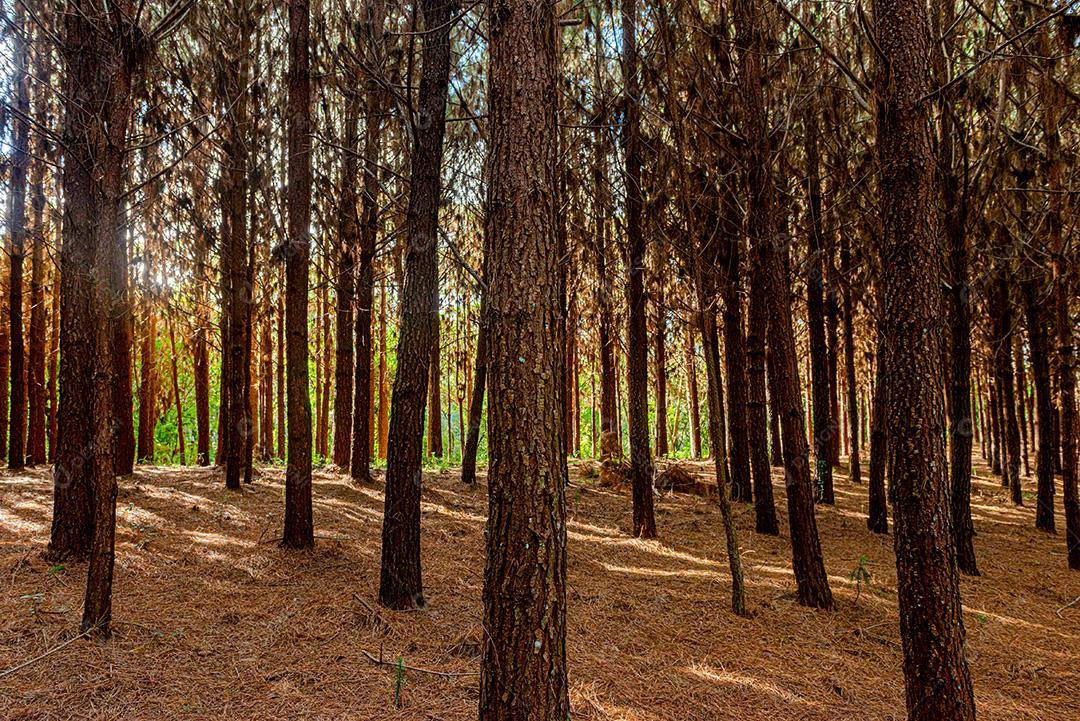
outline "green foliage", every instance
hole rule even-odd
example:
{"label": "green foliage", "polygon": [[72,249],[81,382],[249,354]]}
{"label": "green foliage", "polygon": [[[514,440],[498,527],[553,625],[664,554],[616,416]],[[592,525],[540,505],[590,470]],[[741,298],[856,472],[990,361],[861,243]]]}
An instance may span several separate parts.
{"label": "green foliage", "polygon": [[865,555],[860,555],[858,562],[849,577],[849,580],[856,584],[856,604],[860,596],[863,585],[869,588],[871,581],[871,575],[868,568],[870,561]]}
{"label": "green foliage", "polygon": [[395,671],[395,679],[394,702],[395,707],[400,709],[402,704],[402,692],[406,678],[406,669],[403,657],[399,655]]}

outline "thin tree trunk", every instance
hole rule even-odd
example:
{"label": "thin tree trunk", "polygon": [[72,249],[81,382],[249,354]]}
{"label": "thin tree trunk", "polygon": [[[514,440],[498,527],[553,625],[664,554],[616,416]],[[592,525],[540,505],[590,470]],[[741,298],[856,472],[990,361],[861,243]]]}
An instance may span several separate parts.
{"label": "thin tree trunk", "polygon": [[177,448],[180,458],[180,465],[186,465],[185,443],[183,425],[183,408],[178,379],[177,355],[174,326],[171,318],[168,322],[168,328],[171,356],[171,370],[172,386],[175,408],[177,416]]}
{"label": "thin tree trunk", "polygon": [[421,463],[424,413],[438,310],[436,305],[438,276],[437,257],[438,220],[441,191],[441,169],[451,53],[450,22],[453,4],[450,0],[422,0],[420,7],[425,29],[422,42],[422,69],[419,93],[419,118],[415,126],[406,227],[406,268],[401,303],[398,350],[390,419],[383,526],[379,603],[390,608],[403,609],[424,606],[420,561],[420,501],[422,482]]}
{"label": "thin tree trunk", "polygon": [[727,239],[727,263],[720,273],[723,297],[724,359],[727,376],[728,425],[730,446],[731,486],[732,499],[738,502],[751,503],[754,497],[751,478],[750,421],[746,346],[743,330],[743,314],[741,296],[741,242],[738,235],[733,235]]}
{"label": "thin tree trunk", "polygon": [[623,138],[625,156],[626,226],[628,253],[627,301],[628,305],[627,372],[628,419],[630,442],[630,478],[633,500],[633,533],[641,538],[656,538],[656,528],[653,505],[652,466],[648,427],[648,349],[644,282],[645,242],[642,232],[642,205],[640,139],[640,97],[637,50],[637,0],[621,0],[622,62],[626,104]]}
{"label": "thin tree trunk", "polygon": [[696,357],[694,349],[694,324],[686,322],[685,362],[689,411],[691,457],[696,459],[701,457],[700,410],[696,361]]}
{"label": "thin tree trunk", "polygon": [[24,3],[16,3],[15,8],[12,57],[14,62],[13,79],[16,111],[13,120],[10,194],[9,241],[10,264],[8,313],[10,336],[10,411],[8,431],[8,467],[16,470],[24,468],[26,460],[26,433],[27,413],[23,321],[23,264],[27,231],[26,205],[27,175],[29,163],[29,126],[30,106],[28,80],[29,29],[26,25],[26,11]]}
{"label": "thin tree trunk", "polygon": [[783,458],[786,469],[788,511],[793,553],[793,565],[800,605],[830,609],[833,604],[817,532],[807,446],[800,400],[801,396],[794,336],[791,324],[791,293],[780,250],[775,245],[776,221],[774,216],[770,142],[762,88],[762,59],[766,49],[765,24],[760,9],[749,0],[737,0],[734,8],[737,28],[736,44],[740,49],[739,97],[743,116],[742,134],[747,143],[745,161],[748,196],[747,230],[756,254],[755,272],[759,274],[767,302],[767,333],[772,355],[768,367],[771,388],[781,411]]}

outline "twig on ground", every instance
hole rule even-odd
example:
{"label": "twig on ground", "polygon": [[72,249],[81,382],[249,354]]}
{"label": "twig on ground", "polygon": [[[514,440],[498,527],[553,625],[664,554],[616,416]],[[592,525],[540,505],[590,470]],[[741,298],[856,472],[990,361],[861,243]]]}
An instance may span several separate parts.
{"label": "twig on ground", "polygon": [[1061,612],[1076,605],[1078,603],[1080,603],[1080,596],[1078,596],[1070,602],[1061,607],[1056,610],[1056,614],[1059,618],[1063,618]]}
{"label": "twig on ground", "polygon": [[[448,678],[469,677],[474,677],[479,676],[479,672],[451,672],[427,669],[406,665],[401,667],[408,671],[425,674]],[[387,661],[377,658],[365,650],[361,649],[361,651],[373,664],[395,668],[399,667],[396,662]]]}
{"label": "twig on ground", "polygon": [[68,640],[49,650],[20,664],[0,672],[0,679],[4,678],[17,672],[37,662],[58,652],[74,642],[89,635],[97,627],[92,627],[82,632]]}

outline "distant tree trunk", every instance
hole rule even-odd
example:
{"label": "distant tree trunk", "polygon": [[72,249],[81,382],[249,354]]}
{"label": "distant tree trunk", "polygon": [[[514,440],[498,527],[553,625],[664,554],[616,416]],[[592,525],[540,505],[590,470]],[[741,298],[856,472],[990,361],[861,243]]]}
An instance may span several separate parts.
{"label": "distant tree trunk", "polygon": [[841,237],[840,257],[842,280],[842,300],[843,334],[847,414],[848,418],[849,458],[849,481],[853,484],[861,484],[860,441],[860,417],[858,405],[858,385],[856,372],[854,322],[855,303],[851,286],[852,276],[851,253],[847,234],[843,233]]}
{"label": "distant tree trunk", "polygon": [[209,243],[206,234],[200,230],[195,237],[195,263],[194,274],[196,305],[193,321],[193,367],[196,413],[197,463],[201,466],[208,466],[210,462],[210,421],[209,398],[210,391],[208,334],[210,325],[208,309],[209,301],[207,269],[206,265]]}
{"label": "distant tree trunk", "polygon": [[[730,447],[731,485],[732,500],[749,504],[754,498],[751,479],[749,400],[746,346],[743,330],[743,314],[741,296],[742,273],[741,266],[741,241],[739,235],[734,234],[727,239],[727,262],[720,272],[723,298],[724,360],[727,377],[728,426]],[[764,424],[759,430],[764,431]]]}
{"label": "distant tree trunk", "polygon": [[272,357],[273,349],[272,324],[271,320],[272,310],[267,306],[262,316],[260,339],[258,393],[260,409],[259,416],[259,460],[263,463],[269,462],[273,456],[273,440],[274,418],[273,390],[274,374]]}
{"label": "distant tree trunk", "polygon": [[696,361],[694,346],[694,331],[692,323],[686,323],[685,362],[686,370],[688,403],[689,407],[690,443],[691,458],[701,458],[700,409]]}
{"label": "distant tree trunk", "polygon": [[920,0],[874,0],[876,42],[882,52],[877,61],[877,152],[881,176],[883,315],[884,358],[888,379],[888,468],[894,495],[895,545],[907,708],[909,721],[974,721],[975,709],[970,676],[964,654],[964,633],[955,550],[949,519],[949,490],[946,465],[943,369],[939,361],[947,330],[942,306],[940,249],[934,214],[926,210],[936,206],[934,182],[935,160],[930,140],[930,58],[931,46],[926,4]]}
{"label": "distant tree trunk", "polygon": [[288,246],[286,250],[286,298],[288,447],[285,486],[285,516],[282,546],[299,549],[314,545],[312,509],[312,441],[310,392],[308,366],[308,287],[311,203],[311,142],[309,44],[309,0],[289,0],[288,157]]}
{"label": "distant tree trunk", "polygon": [[[157,418],[157,383],[156,350],[157,320],[154,308],[148,300],[146,304],[145,323],[140,355],[141,368],[139,398],[139,417],[137,441],[137,461],[141,464],[154,462],[154,434]],[[148,257],[143,268],[148,268],[152,261]],[[144,282],[149,278],[149,270],[144,272]]]}
{"label": "distant tree trunk", "polygon": [[387,294],[385,276],[380,281],[380,320],[379,343],[378,418],[378,455],[379,459],[385,459],[387,454],[389,413],[388,390],[387,321]]}
{"label": "distant tree trunk", "polygon": [[[882,331],[879,324],[877,335],[876,357],[877,361],[876,374],[872,391],[872,403],[870,437],[869,479],[868,483],[869,499],[867,526],[870,531],[880,534],[888,534],[888,507],[886,485],[886,470],[888,443],[887,413],[889,381]],[[880,312],[884,305],[879,292],[878,307]]]}
{"label": "distant tree trunk", "polygon": [[791,324],[791,294],[780,248],[776,248],[776,223],[774,215],[770,141],[762,88],[762,60],[766,49],[765,24],[760,9],[749,0],[737,0],[734,9],[737,30],[736,46],[740,48],[738,96],[742,106],[742,134],[747,144],[744,164],[748,194],[747,231],[757,256],[755,271],[759,273],[767,302],[767,334],[772,356],[768,365],[770,384],[781,410],[782,441],[786,478],[789,521],[793,551],[793,564],[800,604],[820,608],[832,608],[832,596],[824,566],[814,513],[813,492],[809,471],[807,446],[800,400],[801,396],[794,336]]}
{"label": "distant tree trunk", "polygon": [[1052,434],[1046,431],[1053,426],[1054,407],[1051,392],[1051,375],[1048,352],[1050,341],[1048,334],[1046,311],[1043,306],[1046,301],[1042,296],[1046,285],[1033,278],[1024,280],[1020,285],[1023,295],[1029,347],[1031,355],[1033,383],[1035,390],[1038,428],[1036,459],[1037,493],[1036,528],[1051,533],[1056,532],[1054,510],[1055,483],[1054,478]]}
{"label": "distant tree trunk", "polygon": [[113,257],[113,264],[110,268],[111,282],[117,290],[118,298],[116,312],[111,321],[113,336],[113,372],[115,376],[114,393],[114,418],[117,423],[115,457],[117,474],[123,476],[133,473],[136,454],[136,442],[134,421],[132,367],[133,369],[134,318],[129,290],[128,253],[130,230],[125,217],[125,207],[122,201],[117,212],[118,217],[115,240],[118,250]]}
{"label": "distant tree trunk", "polygon": [[1027,374],[1025,368],[1025,360],[1022,345],[1022,337],[1020,333],[1013,332],[1013,346],[1016,392],[1017,396],[1017,418],[1021,436],[1023,469],[1024,476],[1030,476],[1029,447],[1027,429],[1026,401],[1027,393]]}
{"label": "distant tree trunk", "polygon": [[640,141],[640,96],[637,51],[637,0],[621,0],[622,62],[626,104],[623,138],[625,157],[626,227],[628,250],[627,301],[628,305],[627,370],[628,419],[630,442],[630,477],[633,499],[633,533],[641,538],[656,538],[653,502],[652,474],[653,470],[648,431],[648,346],[646,320],[646,297],[644,287],[645,241],[642,232],[642,204]]}
{"label": "distant tree trunk", "polygon": [[[1003,450],[1000,407],[997,391],[997,382],[992,371],[988,374],[989,398],[989,413],[991,417],[992,434],[991,467],[992,473],[1001,475],[1003,470]],[[1007,486],[1007,477],[1003,479]]]}
{"label": "distant tree trunk", "polygon": [[462,482],[468,484],[475,482],[477,456],[487,375],[487,366],[488,346],[487,342],[488,328],[487,306],[488,302],[488,290],[482,291],[480,307],[480,320],[477,338],[473,384],[469,412],[467,436],[462,459]]}
{"label": "distant tree trunk", "polygon": [[439,302],[438,297],[438,290],[436,285],[436,299],[434,305],[436,309],[436,316],[432,321],[434,325],[431,353],[427,416],[428,426],[428,453],[430,457],[441,458],[444,454],[442,432],[441,368],[441,321],[438,315]]}
{"label": "distant tree trunk", "polygon": [[30,106],[28,82],[29,29],[26,25],[26,10],[23,3],[16,3],[15,9],[12,58],[14,62],[13,79],[16,111],[13,118],[10,194],[9,239],[10,271],[8,316],[10,333],[10,403],[8,455],[8,467],[15,470],[22,469],[26,461],[26,433],[27,413],[23,321],[23,264],[27,231],[26,207],[27,174],[29,163],[29,126]]}
{"label": "distant tree trunk", "polygon": [[[50,321],[48,360],[48,376],[46,393],[48,400],[47,424],[48,442],[48,463],[55,463],[58,441],[58,366],[60,325],[60,294],[59,263],[54,266],[52,275]],[[61,249],[61,260],[63,254]]]}
{"label": "distant tree trunk", "polygon": [[710,253],[700,252],[695,254],[695,285],[697,289],[698,302],[707,377],[707,396],[709,412],[709,436],[718,490],[718,503],[720,507],[732,580],[732,611],[737,615],[747,615],[739,542],[730,503],[727,449],[724,437],[722,414],[723,395],[720,368],[719,337],[713,302],[716,290],[706,277],[713,269],[703,267]]}
{"label": "distant tree trunk", "polygon": [[658,271],[657,284],[657,299],[655,305],[657,313],[654,340],[655,390],[655,431],[656,453],[658,457],[667,456],[669,452],[668,441],[667,364],[666,335],[667,325],[666,311],[663,298],[662,281]]}
{"label": "distant tree trunk", "polygon": [[[834,259],[834,248],[832,242],[828,242],[825,247],[825,271],[827,275],[826,298],[826,322],[830,417],[831,421],[829,428],[829,441],[827,445],[828,459],[830,465],[835,466],[839,464],[841,434],[838,427],[839,411],[838,350],[839,340],[839,309],[837,288],[839,284]],[[826,495],[832,495],[831,487]]]}
{"label": "distant tree trunk", "polygon": [[479,713],[480,721],[563,721],[570,717],[566,668],[566,530],[563,410],[558,401],[564,347],[556,229],[557,105],[558,54],[555,1],[491,0],[489,7],[491,68],[488,221],[491,277],[490,312],[489,512],[486,531],[487,560],[483,595],[486,638],[481,666]]}
{"label": "distant tree trunk", "polygon": [[[333,463],[340,468],[347,468],[350,462],[353,425],[354,355],[353,328],[356,276],[355,264],[359,233],[358,229],[356,181],[358,170],[357,156],[359,132],[360,96],[355,87],[345,87],[344,138],[341,156],[341,184],[338,197],[336,263],[334,278],[336,304],[335,343],[336,356],[335,365]],[[369,115],[366,123],[379,122]],[[368,338],[370,342],[370,310],[369,306]],[[351,73],[347,81],[354,81],[354,77]]]}
{"label": "distant tree trunk", "polygon": [[[44,213],[46,200],[44,188],[45,159],[48,155],[45,142],[39,142],[37,150],[39,158],[35,163],[31,178],[34,233],[32,237],[31,302],[31,314],[29,334],[28,404],[29,418],[27,460],[34,465],[45,464],[48,460],[46,441],[46,340],[47,310],[44,287],[46,271],[45,246],[46,223]],[[38,77],[49,77],[48,52],[39,52],[35,70]],[[42,91],[37,99],[35,117],[45,118],[47,111]]]}
{"label": "distant tree trunk", "polygon": [[1002,407],[1002,419],[1004,423],[1005,452],[1003,457],[1005,474],[1012,501],[1016,505],[1022,505],[1020,470],[1020,437],[1017,417],[1012,358],[1012,338],[1013,314],[1006,271],[1003,265],[996,270],[990,293],[991,313],[993,324],[992,346],[997,384],[1000,392],[998,400]]}
{"label": "distant tree trunk", "polygon": [[424,427],[423,423],[438,310],[436,305],[438,276],[437,257],[438,218],[441,195],[441,169],[451,53],[450,24],[453,0],[421,0],[420,7],[424,27],[418,118],[415,122],[406,228],[407,247],[405,276],[401,302],[397,366],[392,395],[384,506],[379,603],[390,608],[403,609],[424,606],[420,561],[420,503],[422,480],[421,458]]}
{"label": "distant tree trunk", "polygon": [[171,356],[171,368],[172,386],[175,408],[177,416],[177,451],[180,457],[180,465],[186,465],[185,443],[183,425],[183,408],[179,385],[177,362],[177,354],[173,322],[170,318],[168,322],[168,328]]}
{"label": "distant tree trunk", "polygon": [[[277,413],[277,456],[283,460],[286,456],[286,441],[287,437],[286,416],[285,368],[286,362],[285,325],[285,311],[279,303],[277,309],[277,360],[276,369],[277,401],[275,405]],[[285,289],[283,281],[282,283],[282,293]]]}
{"label": "distant tree trunk", "polygon": [[822,226],[822,205],[818,142],[819,130],[817,109],[808,106],[805,116],[805,151],[807,162],[807,206],[810,217],[807,289],[807,302],[809,326],[812,399],[813,440],[816,477],[816,495],[818,500],[830,505],[835,503],[832,474],[831,449],[836,432],[831,397],[833,378],[831,374],[831,350],[827,343],[825,321],[825,255]]}
{"label": "distant tree trunk", "polygon": [[[352,388],[354,402],[352,410],[353,424],[351,440],[350,469],[352,478],[363,481],[370,480],[371,441],[372,381],[373,356],[372,323],[374,296],[374,264],[379,227],[379,165],[382,143],[382,115],[384,107],[383,91],[372,80],[367,90],[364,144],[364,167],[361,227],[359,233],[359,279],[354,332],[356,350],[355,373]],[[383,2],[368,3],[364,21],[376,58],[381,57],[380,43],[383,31]]]}
{"label": "distant tree trunk", "polygon": [[[771,466],[783,466],[782,449],[780,425],[780,411],[778,399],[770,389],[768,396],[769,436],[769,454]],[[765,356],[766,366],[761,367],[764,374],[767,365],[771,362],[772,350],[766,347]],[[761,321],[765,321],[764,314]],[[755,273],[761,272],[755,269]],[[763,315],[765,311],[763,307]]]}

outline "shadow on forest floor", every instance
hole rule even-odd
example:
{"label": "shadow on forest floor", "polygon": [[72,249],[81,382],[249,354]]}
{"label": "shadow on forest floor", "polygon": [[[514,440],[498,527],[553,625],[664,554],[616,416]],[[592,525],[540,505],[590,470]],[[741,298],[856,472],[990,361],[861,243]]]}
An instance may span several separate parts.
{"label": "shadow on forest floor", "polygon": [[[486,487],[460,485],[455,469],[425,476],[422,536],[426,610],[404,614],[376,609],[382,505],[380,484],[358,486],[328,469],[317,470],[314,483],[317,548],[306,553],[278,549],[283,501],[282,470],[267,467],[243,493],[229,492],[215,469],[146,467],[120,482],[113,640],[105,644],[81,641],[0,680],[0,719],[474,719],[478,701],[477,678],[406,672],[401,708],[394,708],[395,671],[374,665],[364,653],[434,671],[464,674],[478,669]],[[622,489],[599,488],[589,462],[572,462],[569,513],[568,647],[574,719],[904,719],[892,540],[866,531],[866,490],[836,473],[837,507],[818,507],[818,523],[837,608],[829,613],[796,606],[788,540],[754,535],[752,506],[736,505],[752,619],[734,618],[729,611],[729,577],[716,501],[691,495],[660,495],[657,500],[658,541],[630,537],[630,498]],[[973,494],[976,551],[982,576],[962,580],[966,627],[980,719],[1076,719],[1075,690],[1080,684],[1080,606],[1061,609],[1080,595],[1080,575],[1065,570],[1064,539],[1035,531],[1032,506],[1012,508],[1005,489],[977,462]],[[0,669],[33,658],[73,635],[80,617],[85,565],[50,566],[43,558],[51,515],[51,473],[43,467],[0,478]],[[775,497],[783,528],[787,522],[781,472],[774,468]],[[682,462],[682,466],[712,483],[710,462]],[[869,585],[852,582],[860,565],[871,575]]]}

